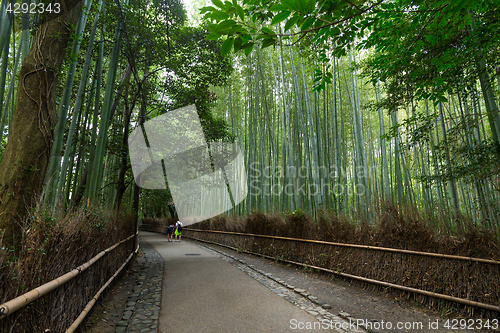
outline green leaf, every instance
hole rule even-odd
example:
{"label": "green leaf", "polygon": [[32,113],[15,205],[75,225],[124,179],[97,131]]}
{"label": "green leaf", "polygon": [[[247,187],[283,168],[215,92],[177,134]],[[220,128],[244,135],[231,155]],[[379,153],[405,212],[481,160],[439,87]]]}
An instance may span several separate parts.
{"label": "green leaf", "polygon": [[281,2],[283,5],[285,7],[292,10],[296,10],[297,8],[295,4],[294,0],[281,0]]}
{"label": "green leaf", "polygon": [[238,38],[235,38],[233,47],[235,52],[239,51],[242,45],[242,39],[240,37],[236,37]]}
{"label": "green leaf", "polygon": [[315,6],[317,2],[316,0],[308,0],[307,3],[306,8],[308,13],[312,13],[314,10]]}
{"label": "green leaf", "polygon": [[218,7],[222,9],[225,9],[225,7],[223,3],[219,0],[212,0],[212,3]]}
{"label": "green leaf", "polygon": [[237,5],[236,6],[236,10],[238,15],[243,22],[244,19],[244,12],[241,6]]}
{"label": "green leaf", "polygon": [[272,5],[269,9],[269,11],[275,12],[278,11],[282,11],[288,9],[288,8],[283,5],[283,4],[276,4]]}
{"label": "green leaf", "polygon": [[261,49],[262,48],[263,49],[272,45],[275,45],[276,41],[274,38],[266,38],[262,43]]}
{"label": "green leaf", "polygon": [[228,35],[232,35],[236,33],[236,32],[240,30],[241,27],[237,25],[233,26],[227,33]]}
{"label": "green leaf", "polygon": [[271,22],[271,25],[274,25],[283,21],[291,15],[290,11],[283,11],[274,16],[274,17]]}
{"label": "green leaf", "polygon": [[306,0],[295,0],[296,8],[297,6],[298,10],[302,11],[303,13],[306,9]]}
{"label": "green leaf", "polygon": [[221,53],[223,56],[227,55],[230,51],[233,45],[234,41],[234,39],[232,38],[227,38],[225,42],[222,44],[221,49]]}
{"label": "green leaf", "polygon": [[307,19],[306,20],[302,26],[301,27],[301,31],[305,31],[306,30],[312,26],[316,20],[316,18],[315,17],[311,17]]}
{"label": "green leaf", "polygon": [[273,33],[275,32],[270,29],[266,27],[264,27],[260,30],[263,32],[267,34],[275,34]]}
{"label": "green leaf", "polygon": [[216,40],[220,38],[221,36],[222,35],[214,32],[212,32],[208,34],[206,38],[208,40]]}
{"label": "green leaf", "polygon": [[339,35],[341,34],[341,30],[337,27],[331,27],[330,30],[330,35],[335,35],[333,36]]}
{"label": "green leaf", "polygon": [[225,13],[227,12],[220,11],[216,11],[218,12],[213,12],[213,13],[209,15],[209,17],[217,21],[219,21],[224,20],[229,18],[229,14]]}
{"label": "green leaf", "polygon": [[205,7],[204,7],[200,9],[200,13],[203,14],[207,12],[216,11],[217,9],[211,6],[207,6]]}
{"label": "green leaf", "polygon": [[253,42],[249,42],[242,46],[242,47],[244,50],[245,55],[247,56],[252,52],[254,44]]}
{"label": "green leaf", "polygon": [[300,17],[296,16],[295,16],[291,18],[286,22],[284,29],[286,31],[293,27],[296,24]]}
{"label": "green leaf", "polygon": [[226,20],[221,22],[217,25],[217,26],[216,30],[219,31],[227,30],[237,24],[236,23],[234,20]]}
{"label": "green leaf", "polygon": [[322,83],[314,86],[313,91],[317,91],[319,92],[325,89],[325,84],[323,81]]}

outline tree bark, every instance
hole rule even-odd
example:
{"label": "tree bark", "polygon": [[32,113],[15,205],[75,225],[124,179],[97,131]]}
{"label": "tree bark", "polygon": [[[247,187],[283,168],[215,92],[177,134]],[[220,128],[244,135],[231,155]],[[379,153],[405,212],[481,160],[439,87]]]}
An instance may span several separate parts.
{"label": "tree bark", "polygon": [[17,105],[10,130],[8,143],[0,167],[0,240],[2,232],[5,244],[18,246],[23,224],[31,208],[35,205],[42,190],[43,182],[49,160],[57,116],[55,108],[54,96],[59,73],[66,56],[66,49],[82,8],[82,0],[58,0],[60,7],[60,14],[49,13],[38,29],[33,45],[23,63],[19,77]]}

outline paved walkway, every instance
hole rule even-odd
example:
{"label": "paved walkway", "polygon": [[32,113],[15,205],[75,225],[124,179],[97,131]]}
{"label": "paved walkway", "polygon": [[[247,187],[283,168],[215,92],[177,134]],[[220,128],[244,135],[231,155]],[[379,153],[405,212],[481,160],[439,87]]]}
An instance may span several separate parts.
{"label": "paved walkway", "polygon": [[126,307],[123,311],[122,319],[116,325],[115,333],[158,333],[159,314],[161,302],[161,294],[163,275],[163,260],[160,255],[156,252],[144,241],[140,240],[140,245],[143,255],[137,257],[137,261],[139,269],[136,280],[136,284],[131,295],[128,297]]}
{"label": "paved walkway", "polygon": [[[144,282],[137,287],[137,297],[150,297],[150,304],[142,304],[137,311],[132,310],[126,332],[158,332],[162,333],[195,332],[296,332],[299,325],[311,325],[318,323],[317,319],[278,295],[236,267],[218,257],[214,253],[189,241],[167,242],[165,235],[140,231],[140,239],[150,245],[162,258],[164,263],[159,323],[154,319],[157,312],[156,301],[158,294],[158,282],[144,274]],[[148,248],[144,247],[145,255],[151,257],[155,254],[148,254]],[[136,302],[134,309],[138,307]]]}

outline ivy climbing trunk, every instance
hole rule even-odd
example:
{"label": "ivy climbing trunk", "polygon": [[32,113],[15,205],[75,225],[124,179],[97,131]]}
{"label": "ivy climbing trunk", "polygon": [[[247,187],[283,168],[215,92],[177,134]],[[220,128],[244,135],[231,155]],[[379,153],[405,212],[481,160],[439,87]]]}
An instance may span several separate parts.
{"label": "ivy climbing trunk", "polygon": [[58,75],[66,56],[66,49],[72,33],[70,26],[75,26],[82,9],[82,0],[58,0],[61,6],[60,14],[49,14],[41,24],[37,32],[33,46],[29,51],[22,65],[19,79],[16,109],[9,132],[9,138],[0,168],[0,234],[4,233],[3,240],[6,245],[18,245],[22,229],[22,222],[28,215],[30,210],[35,204],[41,192],[45,173],[48,165],[54,132],[53,128],[57,121],[54,97]]}

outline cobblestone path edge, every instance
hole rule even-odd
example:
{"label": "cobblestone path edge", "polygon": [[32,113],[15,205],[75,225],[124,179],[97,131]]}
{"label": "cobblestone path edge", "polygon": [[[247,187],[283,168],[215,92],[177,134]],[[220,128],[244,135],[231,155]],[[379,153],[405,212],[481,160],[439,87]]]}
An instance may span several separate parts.
{"label": "cobblestone path edge", "polygon": [[159,316],[161,300],[163,271],[163,261],[160,255],[147,244],[139,239],[139,244],[144,256],[137,260],[140,271],[132,294],[128,297],[126,307],[123,312],[122,319],[117,323],[115,333],[158,333]]}

